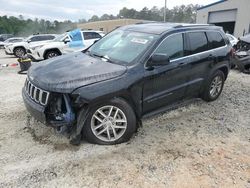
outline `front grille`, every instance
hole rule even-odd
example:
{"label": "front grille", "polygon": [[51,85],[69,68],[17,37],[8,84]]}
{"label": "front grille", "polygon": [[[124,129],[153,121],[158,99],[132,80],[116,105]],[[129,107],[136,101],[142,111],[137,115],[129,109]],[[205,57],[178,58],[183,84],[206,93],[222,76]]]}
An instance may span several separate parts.
{"label": "front grille", "polygon": [[49,92],[43,90],[35,86],[27,79],[26,78],[25,86],[25,90],[27,94],[28,94],[31,99],[38,103],[42,105],[47,105],[48,100],[49,96]]}

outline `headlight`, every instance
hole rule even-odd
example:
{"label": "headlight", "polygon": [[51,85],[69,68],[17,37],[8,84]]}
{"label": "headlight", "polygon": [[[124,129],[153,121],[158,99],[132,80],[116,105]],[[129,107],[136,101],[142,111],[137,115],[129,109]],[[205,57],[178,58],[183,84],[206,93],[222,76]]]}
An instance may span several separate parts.
{"label": "headlight", "polygon": [[45,45],[38,45],[40,46],[36,46],[31,48],[32,50],[36,50],[43,47]]}

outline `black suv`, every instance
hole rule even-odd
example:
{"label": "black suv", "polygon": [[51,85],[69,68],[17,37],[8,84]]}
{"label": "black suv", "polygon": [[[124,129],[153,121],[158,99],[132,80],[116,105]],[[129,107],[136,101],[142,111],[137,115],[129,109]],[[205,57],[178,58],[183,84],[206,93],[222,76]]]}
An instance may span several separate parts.
{"label": "black suv", "polygon": [[206,101],[215,101],[222,92],[223,86],[229,72],[229,62],[231,54],[231,46],[221,27],[206,25],[187,25],[160,23],[147,23],[127,26],[114,30],[89,48],[81,52],[74,53],[38,63],[32,66],[29,71],[22,94],[27,109],[38,120],[56,128],[60,132],[66,132],[71,135],[71,144],[79,144],[82,136],[91,143],[104,144],[116,144],[128,141],[136,130],[138,123],[142,117],[160,113],[180,102],[195,97],[200,97]]}

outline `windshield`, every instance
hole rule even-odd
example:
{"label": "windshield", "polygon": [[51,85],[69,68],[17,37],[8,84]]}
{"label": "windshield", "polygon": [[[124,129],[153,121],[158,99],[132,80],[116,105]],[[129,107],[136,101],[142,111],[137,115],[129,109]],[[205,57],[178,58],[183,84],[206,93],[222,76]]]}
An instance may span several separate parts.
{"label": "windshield", "polygon": [[111,61],[125,63],[127,64],[132,62],[134,60],[154,42],[158,36],[156,35],[150,34],[131,31],[127,31],[121,30],[120,29],[112,32],[106,36],[97,43],[92,46],[88,51],[91,55],[95,56],[102,57]]}
{"label": "windshield", "polygon": [[25,42],[28,42],[33,36],[34,35],[30,36],[24,39]]}
{"label": "windshield", "polygon": [[58,36],[53,40],[56,42],[60,42],[61,41],[66,37],[67,33],[63,33],[65,34],[62,34]]}

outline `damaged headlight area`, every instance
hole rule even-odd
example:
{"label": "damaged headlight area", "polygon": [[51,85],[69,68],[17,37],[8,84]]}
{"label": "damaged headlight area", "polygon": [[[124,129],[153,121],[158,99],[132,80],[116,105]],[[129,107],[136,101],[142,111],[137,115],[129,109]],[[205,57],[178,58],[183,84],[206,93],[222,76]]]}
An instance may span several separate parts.
{"label": "damaged headlight area", "polygon": [[47,123],[49,125],[55,127],[58,132],[63,133],[70,130],[73,126],[75,122],[76,116],[72,107],[70,98],[67,94],[51,93],[49,101],[47,106],[45,112]]}

